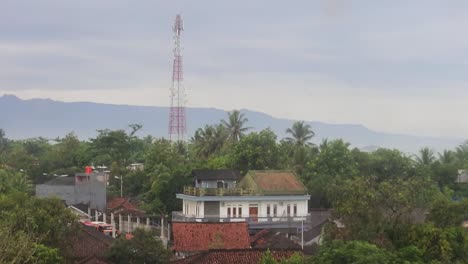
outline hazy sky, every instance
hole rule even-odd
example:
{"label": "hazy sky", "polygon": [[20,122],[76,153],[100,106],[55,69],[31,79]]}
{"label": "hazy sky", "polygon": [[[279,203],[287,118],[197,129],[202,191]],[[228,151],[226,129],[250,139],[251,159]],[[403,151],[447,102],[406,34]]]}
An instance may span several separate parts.
{"label": "hazy sky", "polygon": [[53,0],[0,0],[0,94],[11,93],[23,98],[49,98],[67,101],[87,101],[126,104],[168,106],[172,66],[172,25],[176,13],[181,12],[186,25],[182,40],[184,57],[185,84],[188,94],[188,107],[214,107],[228,110],[245,108],[265,112],[278,117],[338,123],[360,123],[374,130],[435,136],[468,137],[468,1],[422,1],[342,1],[338,0],[302,1],[227,1],[83,0],[75,1]]}

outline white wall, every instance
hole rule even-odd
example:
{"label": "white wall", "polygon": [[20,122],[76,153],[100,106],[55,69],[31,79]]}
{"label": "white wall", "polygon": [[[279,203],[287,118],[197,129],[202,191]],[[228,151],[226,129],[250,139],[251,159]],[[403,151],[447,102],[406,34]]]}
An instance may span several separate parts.
{"label": "white wall", "polygon": [[188,217],[204,217],[204,203],[202,202],[197,202],[185,200],[183,200],[183,214]]}
{"label": "white wall", "polygon": [[242,209],[242,217],[250,217],[249,212],[249,207],[257,205],[258,209],[258,217],[267,217],[267,205],[270,204],[270,217],[274,217],[273,212],[274,205],[276,204],[277,208],[277,216],[280,217],[282,216],[287,217],[287,205],[290,204],[291,208],[290,213],[292,214],[289,216],[293,216],[294,211],[294,204],[298,205],[297,206],[297,216],[306,216],[308,213],[308,200],[286,201],[282,201],[279,200],[275,201],[248,201],[228,202],[224,202],[224,207],[222,202],[220,202],[220,218],[226,218],[229,216],[227,214],[228,208],[231,208],[231,216],[233,213],[233,208],[236,207],[237,216],[239,216],[238,211],[240,206]]}

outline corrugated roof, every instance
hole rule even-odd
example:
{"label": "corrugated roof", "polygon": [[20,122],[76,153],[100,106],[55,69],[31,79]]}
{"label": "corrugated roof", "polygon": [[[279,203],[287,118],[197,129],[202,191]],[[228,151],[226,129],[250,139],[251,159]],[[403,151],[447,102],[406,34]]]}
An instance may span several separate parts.
{"label": "corrugated roof", "polygon": [[226,169],[212,170],[205,170],[201,169],[199,170],[193,170],[192,172],[192,176],[197,179],[204,180],[236,180],[240,179],[240,172],[237,170]]}
{"label": "corrugated roof", "polygon": [[260,194],[267,195],[294,195],[307,194],[307,190],[303,183],[299,179],[293,172],[289,171],[249,171],[245,177],[242,180],[240,185],[245,188],[252,188]]}
{"label": "corrugated roof", "polygon": [[210,249],[243,249],[250,248],[250,241],[248,231],[248,227],[246,222],[214,223],[196,223],[174,222],[172,226],[174,244],[173,249],[180,252],[189,252],[206,251]]}

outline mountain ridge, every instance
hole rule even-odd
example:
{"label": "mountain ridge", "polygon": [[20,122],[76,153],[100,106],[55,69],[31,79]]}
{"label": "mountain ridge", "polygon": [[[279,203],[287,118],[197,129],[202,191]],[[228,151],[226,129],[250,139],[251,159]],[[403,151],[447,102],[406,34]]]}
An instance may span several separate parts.
{"label": "mountain ridge", "polygon": [[[64,102],[46,98],[47,99],[38,98],[23,100],[14,95],[9,94],[0,96],[0,113],[7,113],[6,115],[0,114],[0,128],[4,129],[8,137],[14,139],[21,139],[41,136],[48,138],[62,137],[69,132],[75,132],[80,139],[88,139],[93,137],[97,134],[96,130],[105,128],[114,129],[126,129],[129,124],[136,123],[144,125],[141,134],[162,137],[167,136],[168,113],[168,107],[124,105],[120,104],[108,104],[89,102]],[[361,124],[333,124],[316,121],[306,121],[315,132],[314,143],[320,143],[324,138],[332,139],[341,138],[356,147],[365,149],[372,145],[373,150],[376,146],[382,147],[397,148],[406,152],[416,152],[422,147],[428,146],[437,151],[455,147],[464,141],[461,139],[432,137],[379,132],[370,129]],[[279,139],[284,138],[286,129],[290,127],[295,120],[290,119],[278,118],[262,112],[245,109],[240,109],[249,120],[249,126],[253,127],[253,132],[268,128],[277,134]],[[211,107],[200,108],[187,108],[188,138],[193,134],[195,129],[212,124],[216,124],[227,116],[227,111]]]}

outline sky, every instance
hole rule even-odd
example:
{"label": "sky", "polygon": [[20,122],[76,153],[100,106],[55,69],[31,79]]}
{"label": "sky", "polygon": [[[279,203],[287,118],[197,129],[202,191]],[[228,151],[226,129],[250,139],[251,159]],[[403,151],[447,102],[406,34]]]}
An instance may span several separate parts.
{"label": "sky", "polygon": [[187,91],[187,107],[213,107],[227,110],[246,109],[264,112],[276,117],[341,124],[360,124],[377,131],[440,137],[468,138],[468,124],[465,117],[468,111],[468,2],[460,0],[442,1],[389,1],[299,0],[295,1],[257,0],[220,1],[94,0],[67,1],[59,0],[0,0],[0,94],[14,94],[24,99],[47,98],[63,101],[87,101],[120,104],[166,106],[170,105],[169,90],[171,86],[173,37],[172,26],[176,14],[182,14],[185,26],[182,36],[184,63],[184,86]]}

